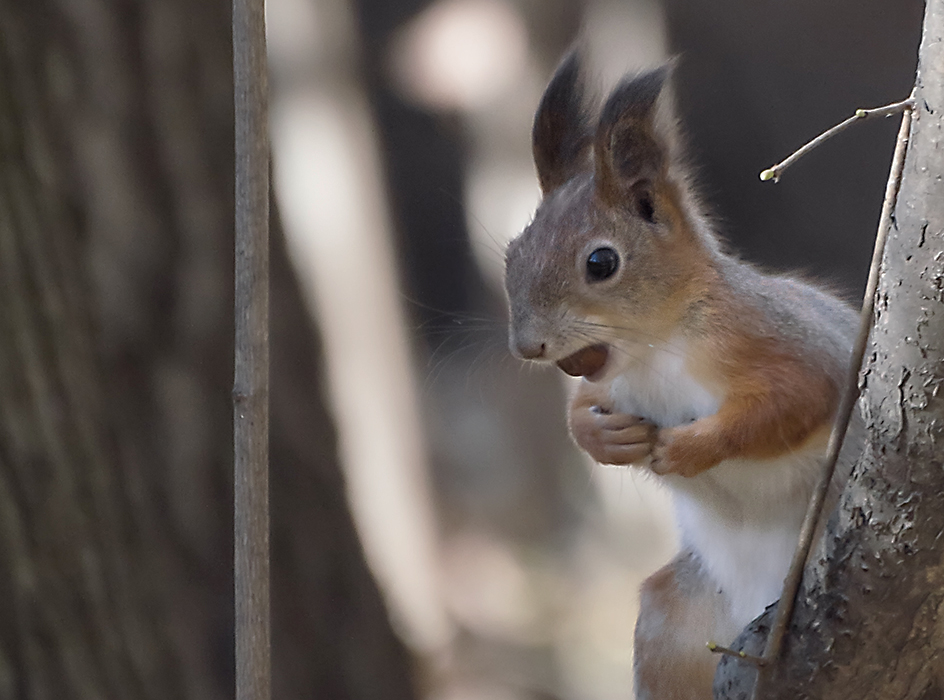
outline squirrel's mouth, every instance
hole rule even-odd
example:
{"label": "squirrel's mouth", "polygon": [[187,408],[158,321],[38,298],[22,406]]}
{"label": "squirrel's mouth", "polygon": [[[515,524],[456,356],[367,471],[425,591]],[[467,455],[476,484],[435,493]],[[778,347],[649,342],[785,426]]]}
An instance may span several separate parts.
{"label": "squirrel's mouth", "polygon": [[608,355],[608,346],[604,344],[596,344],[584,348],[560,360],[556,364],[563,371],[569,375],[577,377],[588,377],[598,372],[606,363]]}

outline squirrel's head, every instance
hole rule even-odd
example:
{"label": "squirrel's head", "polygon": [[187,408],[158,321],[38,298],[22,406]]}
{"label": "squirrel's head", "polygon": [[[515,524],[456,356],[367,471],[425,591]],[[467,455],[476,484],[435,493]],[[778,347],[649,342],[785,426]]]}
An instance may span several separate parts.
{"label": "squirrel's head", "polygon": [[[702,218],[697,215],[682,164],[676,123],[666,85],[672,71],[671,63],[621,82],[607,98],[594,127],[586,111],[577,54],[572,52],[561,64],[542,97],[533,126],[533,153],[543,198],[531,224],[509,246],[506,258],[506,286],[511,312],[510,346],[513,352],[524,359],[559,362],[589,347],[605,347],[636,341],[672,320],[685,296],[689,277],[707,258],[714,242]],[[572,373],[591,374],[597,360],[573,362]]]}

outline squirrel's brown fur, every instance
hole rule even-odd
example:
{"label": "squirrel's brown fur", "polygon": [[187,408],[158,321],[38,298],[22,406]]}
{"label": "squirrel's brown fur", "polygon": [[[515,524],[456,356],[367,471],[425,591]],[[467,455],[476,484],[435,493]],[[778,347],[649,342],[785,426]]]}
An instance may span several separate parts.
{"label": "squirrel's brown fur", "polygon": [[593,128],[584,108],[577,57],[571,54],[549,84],[535,118],[533,150],[544,197],[532,223],[507,249],[506,283],[511,313],[511,347],[521,358],[560,363],[593,346],[606,348],[605,363],[581,381],[569,410],[573,438],[596,459],[605,463],[636,464],[661,477],[673,491],[685,551],[644,584],[636,647],[637,698],[710,698],[710,679],[715,660],[705,649],[699,630],[726,637],[715,640],[723,644],[777,596],[823,452],[849,358],[857,316],[845,303],[816,287],[785,276],[768,275],[724,252],[691,186],[666,85],[670,66],[623,81],[611,94]]}

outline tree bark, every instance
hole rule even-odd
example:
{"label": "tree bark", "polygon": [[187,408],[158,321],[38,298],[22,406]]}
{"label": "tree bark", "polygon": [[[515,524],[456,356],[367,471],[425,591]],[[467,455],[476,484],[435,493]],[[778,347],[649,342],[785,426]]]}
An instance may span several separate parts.
{"label": "tree bark", "polygon": [[49,111],[27,56],[28,31],[7,12],[3,18],[4,40],[0,56],[0,121],[2,132],[2,188],[0,192],[0,463],[0,601],[3,623],[0,627],[0,698],[142,698],[181,697],[183,688],[169,638],[154,610],[160,601],[151,533],[142,528],[126,495],[130,486],[119,466],[108,424],[108,398],[97,356],[87,282],[80,267],[81,246],[75,221],[59,196],[62,184],[47,130]]}
{"label": "tree bark", "polygon": [[[75,699],[230,698],[233,690],[232,474],[233,106],[229,1],[32,0],[0,4],[0,504],[0,698]],[[319,344],[288,263],[277,219],[273,219],[271,262],[272,344],[271,436],[273,696],[281,698],[412,698],[408,655],[393,633],[351,524],[336,456],[334,431],[323,403]]]}
{"label": "tree bark", "polygon": [[[823,543],[808,564],[781,661],[762,674],[759,698],[899,699],[930,700],[944,695],[944,490],[944,271],[944,1],[928,0],[919,58],[914,119],[897,208],[887,244],[869,353],[861,377],[863,410],[867,421],[866,448],[844,492],[837,514],[830,520]],[[724,659],[716,678],[716,698],[748,698],[756,671],[734,659]],[[756,620],[738,643],[753,654],[761,650],[766,619]]]}

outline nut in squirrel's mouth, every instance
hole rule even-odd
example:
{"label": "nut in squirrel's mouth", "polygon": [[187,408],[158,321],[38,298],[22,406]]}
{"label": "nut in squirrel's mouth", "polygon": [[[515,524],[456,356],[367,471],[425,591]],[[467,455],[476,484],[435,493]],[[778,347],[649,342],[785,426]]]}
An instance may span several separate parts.
{"label": "nut in squirrel's mouth", "polygon": [[569,375],[577,377],[589,377],[601,370],[606,363],[608,356],[608,346],[604,344],[596,344],[584,348],[560,360],[556,364],[563,371]]}

